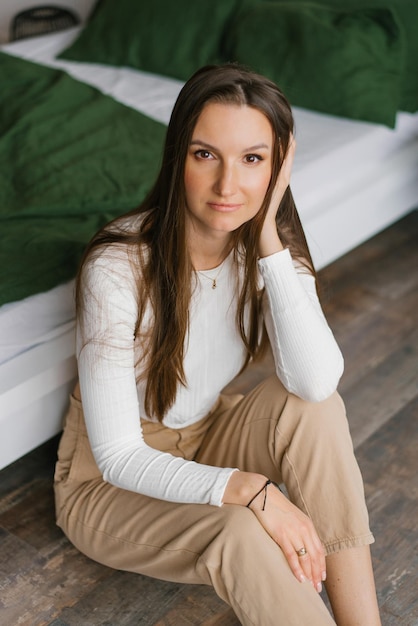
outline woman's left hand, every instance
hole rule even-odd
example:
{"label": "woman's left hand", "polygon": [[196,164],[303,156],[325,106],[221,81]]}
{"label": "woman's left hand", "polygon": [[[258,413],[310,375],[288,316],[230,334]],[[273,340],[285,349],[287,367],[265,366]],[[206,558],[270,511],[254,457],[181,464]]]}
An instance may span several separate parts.
{"label": "woman's left hand", "polygon": [[263,491],[251,504],[250,508],[264,528],[281,549],[295,577],[301,582],[310,581],[319,593],[322,589],[322,583],[326,577],[325,551],[311,519],[279,491],[272,486],[267,486],[268,493]]}
{"label": "woman's left hand", "polygon": [[293,135],[291,135],[287,152],[281,167],[279,173],[272,195],[271,200],[265,218],[259,242],[260,256],[263,257],[268,256],[283,249],[276,227],[276,217],[279,206],[290,183],[291,174],[296,148],[296,142]]}

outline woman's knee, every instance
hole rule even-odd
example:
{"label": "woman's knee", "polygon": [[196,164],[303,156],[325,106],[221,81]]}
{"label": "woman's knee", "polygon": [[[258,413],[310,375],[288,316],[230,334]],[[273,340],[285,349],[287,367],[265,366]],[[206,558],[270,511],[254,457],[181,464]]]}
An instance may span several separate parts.
{"label": "woman's knee", "polygon": [[255,568],[262,577],[280,577],[280,572],[283,568],[286,576],[292,573],[280,548],[262,526],[253,512],[245,507],[237,505],[223,505],[222,510],[223,516],[221,529],[208,545],[201,558],[208,570],[212,572],[215,577],[220,576],[223,581],[227,583],[228,578],[232,577],[232,581],[238,577],[252,580]]}
{"label": "woman's knee", "polygon": [[331,396],[321,402],[309,402],[290,394],[285,408],[280,417],[277,428],[282,437],[286,438],[289,446],[297,443],[305,446],[314,445],[317,453],[322,446],[326,448],[331,444],[335,445],[352,446],[344,402],[338,392],[334,392]]}
{"label": "woman's knee", "polygon": [[221,518],[221,522],[218,533],[215,535],[202,556],[206,563],[211,567],[216,567],[228,561],[224,559],[230,554],[236,559],[238,551],[241,559],[249,558],[250,563],[253,556],[257,551],[257,546],[266,541],[271,542],[275,545],[273,541],[268,535],[250,509],[239,505],[229,505],[227,504],[222,506],[219,511]]}
{"label": "woman's knee", "polygon": [[262,396],[262,401],[263,411],[271,415],[276,415],[280,425],[288,419],[297,425],[301,421],[307,420],[309,425],[320,429],[330,423],[333,426],[339,423],[346,425],[346,412],[344,403],[338,392],[336,391],[324,400],[317,402],[313,402],[305,400],[297,396],[286,390],[283,384],[275,374],[264,381],[254,392]]}
{"label": "woman's knee", "polygon": [[222,530],[214,539],[205,553],[201,555],[200,563],[207,571],[212,585],[220,597],[232,606],[242,624],[264,624],[269,626],[277,623],[278,615],[288,624],[314,623],[324,625],[333,623],[320,598],[309,583],[302,584],[296,579],[280,548],[268,534],[251,511],[245,507],[233,505],[226,505],[222,508],[224,515]]}

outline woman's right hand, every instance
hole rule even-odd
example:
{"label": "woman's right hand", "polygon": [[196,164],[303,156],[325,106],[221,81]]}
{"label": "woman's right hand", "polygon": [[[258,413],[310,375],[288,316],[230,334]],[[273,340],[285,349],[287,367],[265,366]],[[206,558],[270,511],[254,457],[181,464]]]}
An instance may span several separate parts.
{"label": "woman's right hand", "polygon": [[[298,580],[302,582],[308,579],[319,593],[322,589],[322,582],[326,577],[325,552],[311,519],[289,500],[275,485],[271,483],[266,487],[267,493],[263,490],[251,504],[250,508],[266,531],[280,547],[286,558],[292,571]],[[297,552],[304,548],[306,553],[300,557]],[[266,495],[265,505],[263,510],[264,499]]]}

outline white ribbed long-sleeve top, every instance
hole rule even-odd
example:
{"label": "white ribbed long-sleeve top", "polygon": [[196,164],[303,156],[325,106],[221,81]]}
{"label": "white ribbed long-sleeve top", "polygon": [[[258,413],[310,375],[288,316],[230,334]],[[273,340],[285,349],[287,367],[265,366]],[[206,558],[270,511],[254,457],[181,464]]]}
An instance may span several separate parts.
{"label": "white ribbed long-sleeve top", "polygon": [[[126,247],[112,245],[88,262],[83,271],[84,306],[77,323],[77,353],[80,385],[87,430],[93,453],[104,480],[118,487],[165,500],[188,503],[208,503],[220,506],[227,481],[235,468],[218,468],[189,461],[149,447],[143,440],[140,418],[148,419],[144,407],[145,381],[135,382],[141,367],[140,346],[134,335],[138,309],[135,273]],[[314,278],[293,263],[289,250],[285,250],[259,260],[260,283],[264,285],[263,315],[274,357],[277,375],[287,390],[309,401],[319,401],[334,393],[343,370],[343,358],[324,316],[316,292]],[[190,307],[190,326],[186,342],[184,366],[187,387],[180,386],[174,403],[164,418],[164,425],[174,429],[189,425],[204,417],[215,403],[221,390],[237,375],[243,365],[245,352],[236,324],[236,275],[232,253],[222,265],[214,270],[196,273],[196,283]],[[145,315],[144,325],[153,323],[150,315]],[[217,276],[217,288],[212,290],[212,279]]]}

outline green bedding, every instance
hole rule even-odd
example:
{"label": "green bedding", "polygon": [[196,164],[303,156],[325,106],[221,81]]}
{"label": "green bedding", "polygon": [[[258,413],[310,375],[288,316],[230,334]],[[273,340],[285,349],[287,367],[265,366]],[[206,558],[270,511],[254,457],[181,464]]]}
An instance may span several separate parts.
{"label": "green bedding", "polygon": [[1,104],[0,109],[0,305],[49,289],[74,277],[85,245],[95,232],[110,219],[136,206],[148,191],[158,171],[165,133],[165,126],[103,94],[98,90],[72,78],[64,72],[0,53]]}

